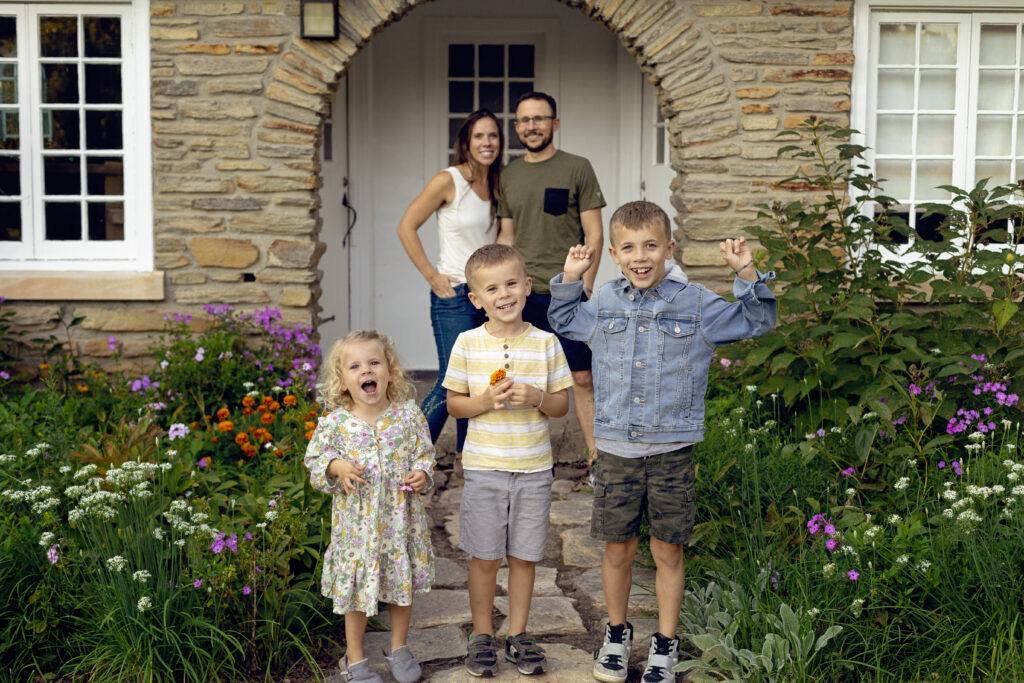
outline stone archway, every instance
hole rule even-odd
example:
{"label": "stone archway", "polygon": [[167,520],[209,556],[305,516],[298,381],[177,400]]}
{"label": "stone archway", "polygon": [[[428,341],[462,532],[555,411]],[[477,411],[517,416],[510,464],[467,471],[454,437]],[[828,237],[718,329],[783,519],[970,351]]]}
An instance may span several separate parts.
{"label": "stone archway", "polygon": [[[320,125],[333,88],[359,50],[379,32],[423,3],[406,0],[341,0],[341,35],[336,41],[306,41],[297,37],[297,3],[189,2],[185,0],[152,5],[153,101],[156,268],[167,271],[171,310],[213,302],[280,306],[291,320],[313,323],[318,295],[318,202]],[[668,123],[675,176],[672,186],[682,263],[699,279],[724,280],[715,243],[753,221],[755,206],[791,192],[772,184],[795,170],[775,160],[777,133],[813,114],[846,122],[852,59],[851,2],[817,0],[800,5],[775,5],[766,1],[685,3],[674,0],[570,0],[565,3],[613,31],[654,85]]]}

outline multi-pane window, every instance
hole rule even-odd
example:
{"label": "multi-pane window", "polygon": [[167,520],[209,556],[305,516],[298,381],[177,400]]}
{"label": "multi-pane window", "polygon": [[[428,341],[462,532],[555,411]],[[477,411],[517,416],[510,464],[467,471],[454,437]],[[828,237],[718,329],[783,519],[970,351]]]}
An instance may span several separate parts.
{"label": "multi-pane window", "polygon": [[450,43],[447,52],[447,75],[448,97],[447,111],[448,129],[448,153],[452,153],[458,131],[465,117],[477,109],[489,109],[502,123],[509,160],[525,153],[514,128],[515,106],[520,96],[534,90],[536,45],[526,43],[498,44]]}
{"label": "multi-pane window", "polygon": [[71,5],[35,4],[0,6],[0,262],[45,263],[94,260],[139,266],[139,244],[125,222],[134,202],[148,201],[145,197],[131,196],[125,189],[143,185],[132,173],[148,179],[149,169],[133,168],[139,155],[129,148],[130,133],[147,122],[146,102],[132,96],[126,87],[138,73],[138,65],[131,60],[130,4],[81,4]]}
{"label": "multi-pane window", "polygon": [[985,177],[991,186],[1024,180],[1024,93],[1021,80],[1024,63],[1020,14],[963,13],[919,13],[875,12],[871,20],[868,114],[866,123],[867,143],[873,151],[875,173],[884,180],[884,192],[898,201],[897,210],[922,238],[936,239],[937,216],[925,218],[921,203],[952,200],[949,192],[938,187],[946,184],[969,188]]}

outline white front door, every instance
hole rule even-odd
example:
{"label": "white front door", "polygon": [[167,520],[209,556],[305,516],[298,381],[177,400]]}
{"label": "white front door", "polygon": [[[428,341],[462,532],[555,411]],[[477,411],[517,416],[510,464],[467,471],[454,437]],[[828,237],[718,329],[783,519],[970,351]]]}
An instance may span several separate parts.
{"label": "white front door", "polygon": [[[449,165],[453,131],[469,111],[480,106],[491,108],[506,122],[506,146],[512,157],[519,144],[510,121],[518,94],[528,87],[548,92],[557,99],[561,128],[555,141],[557,147],[590,159],[609,205],[603,213],[605,224],[616,206],[640,196],[640,70],[612,33],[568,7],[546,0],[522,0],[513,4],[496,0],[438,0],[418,8],[374,38],[353,61],[348,73],[348,103],[335,99],[334,119],[335,145],[342,125],[339,119],[347,103],[348,153],[348,185],[323,183],[324,240],[328,248],[320,263],[324,273],[324,317],[341,306],[327,306],[331,296],[342,296],[344,284],[327,285],[333,271],[347,275],[350,328],[374,327],[392,336],[407,369],[436,369],[437,362],[429,315],[429,287],[408,259],[394,231],[404,211],[431,177]],[[438,249],[436,222],[432,217],[418,232],[429,257],[436,261]],[[344,247],[341,230],[328,230],[329,212],[337,212],[333,225],[346,225],[352,214],[339,204],[345,188],[356,219]],[[604,252],[600,279],[612,277],[617,270]],[[322,329],[324,345],[344,330],[336,326],[337,335]]]}
{"label": "white front door", "polygon": [[328,251],[321,262],[322,272],[319,323],[321,342],[325,347],[350,329],[349,281],[351,252],[348,230],[352,223],[352,215],[348,208],[348,181],[347,98],[348,78],[341,78],[336,96],[324,122],[321,153],[321,173],[322,185],[320,192],[322,225],[320,239],[328,245]]}

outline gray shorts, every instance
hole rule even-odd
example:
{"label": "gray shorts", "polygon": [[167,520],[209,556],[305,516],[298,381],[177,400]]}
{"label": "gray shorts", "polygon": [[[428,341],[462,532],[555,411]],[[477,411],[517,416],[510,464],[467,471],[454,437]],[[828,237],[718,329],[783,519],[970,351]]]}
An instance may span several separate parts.
{"label": "gray shorts", "polygon": [[551,470],[527,473],[486,470],[464,470],[464,485],[460,509],[460,539],[459,548],[474,557],[485,560],[499,560],[509,555],[525,561],[538,562],[544,558],[549,520],[553,474]]}

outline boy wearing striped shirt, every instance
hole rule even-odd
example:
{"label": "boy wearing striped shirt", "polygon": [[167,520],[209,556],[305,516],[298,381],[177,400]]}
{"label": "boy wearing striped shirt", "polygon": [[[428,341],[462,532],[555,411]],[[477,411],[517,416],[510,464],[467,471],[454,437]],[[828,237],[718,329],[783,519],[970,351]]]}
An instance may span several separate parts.
{"label": "boy wearing striped shirt", "polygon": [[460,509],[460,548],[471,555],[468,583],[473,624],[466,662],[466,671],[475,676],[492,677],[497,674],[497,650],[493,633],[492,615],[497,573],[503,559],[508,561],[509,626],[504,655],[523,674],[543,674],[546,664],[543,651],[525,631],[532,596],[535,563],[543,559],[548,528],[553,464],[548,418],[564,416],[568,410],[568,389],[573,383],[567,362],[556,336],[522,321],[522,310],[532,285],[520,253],[508,245],[490,244],[475,251],[466,263],[470,302],[484,310],[489,320],[482,326],[460,334],[452,351],[443,385],[447,390],[448,412],[455,418],[470,418],[462,455],[465,484]]}

